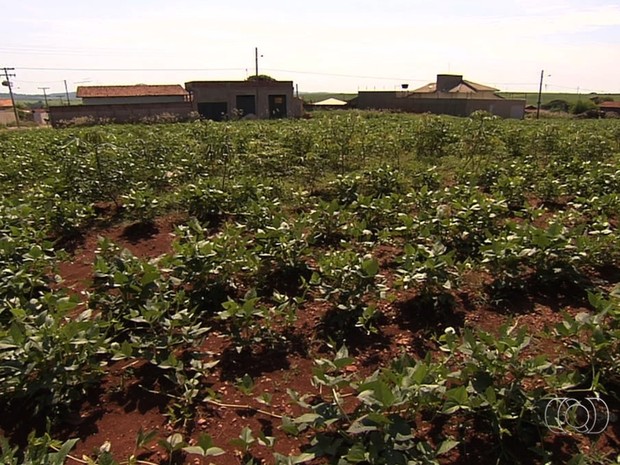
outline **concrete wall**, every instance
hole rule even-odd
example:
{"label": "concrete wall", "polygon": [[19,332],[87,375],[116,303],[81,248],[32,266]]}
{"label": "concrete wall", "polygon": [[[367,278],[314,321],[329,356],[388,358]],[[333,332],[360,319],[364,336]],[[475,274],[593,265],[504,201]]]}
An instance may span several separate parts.
{"label": "concrete wall", "polygon": [[524,118],[525,100],[510,100],[498,98],[479,98],[462,96],[448,97],[401,92],[387,91],[382,92],[370,91],[363,91],[358,93],[357,107],[361,109],[388,109],[416,113],[424,113],[443,114],[457,116],[467,116],[477,110],[483,110],[501,117],[520,119]]}
{"label": "concrete wall", "polygon": [[462,83],[463,77],[462,75],[453,75],[441,74],[437,75],[436,84],[436,90],[439,92],[447,92]]}
{"label": "concrete wall", "polygon": [[246,95],[256,97],[257,118],[269,118],[269,96],[278,95],[286,96],[286,117],[300,117],[304,109],[294,100],[293,81],[261,81],[257,82],[249,81],[193,81],[185,84],[186,89],[191,92],[194,111],[198,111],[198,104],[203,103],[227,103],[228,117],[233,117],[236,106],[236,97]]}
{"label": "concrete wall", "polygon": [[126,104],[175,103],[181,103],[190,99],[188,97],[180,96],[144,96],[140,97],[88,97],[82,98],[82,103],[85,105],[103,105]]}
{"label": "concrete wall", "polygon": [[141,122],[146,119],[152,118],[154,119],[163,115],[172,115],[180,120],[187,119],[192,110],[192,106],[190,102],[183,102],[179,103],[135,104],[97,105],[53,106],[49,107],[49,116],[52,126],[57,127],[77,118],[92,118],[94,122],[101,121],[121,123]]}
{"label": "concrete wall", "polygon": [[33,114],[33,118],[35,123],[39,125],[44,125],[48,124],[49,118],[49,113],[46,111],[34,111]]}
{"label": "concrete wall", "polygon": [[9,109],[4,109],[0,110],[0,125],[6,125],[13,124],[17,121],[15,121],[15,117],[13,109]]}

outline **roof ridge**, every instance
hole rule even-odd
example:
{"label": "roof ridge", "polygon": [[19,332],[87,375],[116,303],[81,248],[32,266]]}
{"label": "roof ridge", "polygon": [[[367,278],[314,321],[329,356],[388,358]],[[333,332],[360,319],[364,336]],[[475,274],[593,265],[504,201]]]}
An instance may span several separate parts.
{"label": "roof ridge", "polygon": [[183,96],[188,94],[187,90],[179,84],[133,84],[129,85],[108,85],[86,86],[77,86],[77,98],[131,97],[152,96]]}

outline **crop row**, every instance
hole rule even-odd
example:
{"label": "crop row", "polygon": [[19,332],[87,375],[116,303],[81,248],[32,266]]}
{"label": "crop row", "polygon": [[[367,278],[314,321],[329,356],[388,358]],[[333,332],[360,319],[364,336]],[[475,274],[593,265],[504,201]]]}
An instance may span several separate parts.
{"label": "crop row", "polygon": [[[0,211],[0,407],[28,418],[46,418],[50,429],[78,407],[92,387],[102,382],[111,364],[120,360],[145,362],[158,373],[160,391],[173,400],[168,407],[169,422],[182,431],[200,405],[218,406],[221,400],[205,383],[227,354],[204,353],[203,344],[213,333],[225,333],[231,355],[300,350],[315,362],[310,392],[288,392],[300,415],[288,416],[272,411],[269,392],[260,397],[267,413],[279,419],[279,428],[308,447],[301,456],[273,455],[276,463],[298,463],[316,459],[339,463],[436,463],[468,440],[467,429],[478,428],[495,446],[504,463],[516,462],[511,445],[517,440],[544,463],[555,457],[546,447],[549,430],[542,428],[545,404],[554,395],[592,391],[617,400],[620,304],[613,272],[619,265],[620,126],[614,121],[563,124],[501,121],[480,113],[468,119],[349,113],[303,121],[177,124],[159,128],[135,126],[0,135],[0,184],[4,187]],[[110,207],[127,220],[145,222],[172,211],[186,217],[169,252],[153,260],[139,258],[105,238],[99,241],[92,271],[92,286],[82,300],[65,289],[57,272],[65,241],[111,219],[100,213]],[[463,283],[473,276],[483,276],[479,299],[496,309],[516,295],[572,293],[588,311],[563,315],[560,323],[532,336],[514,323],[495,333],[448,324]],[[436,348],[420,360],[405,354],[367,376],[347,370],[354,362],[347,348],[381,334],[388,309],[404,295],[415,296],[417,304],[439,315],[437,328],[428,334]],[[63,463],[75,442],[59,443],[38,432],[23,451],[7,440],[1,441],[2,463]],[[223,452],[205,434],[191,447],[178,432],[160,443],[172,459],[184,453],[215,456]],[[256,447],[273,448],[275,438],[245,427],[233,444],[250,464]],[[297,321],[308,308],[319,304],[325,309],[314,335],[301,334]],[[452,426],[432,437],[417,429],[429,416]],[[538,339],[550,339],[565,348],[555,356],[539,353]],[[116,462],[104,449],[91,462],[103,465]],[[252,378],[242,378],[238,389],[252,396]],[[155,437],[142,432],[135,447],[142,448]]]}

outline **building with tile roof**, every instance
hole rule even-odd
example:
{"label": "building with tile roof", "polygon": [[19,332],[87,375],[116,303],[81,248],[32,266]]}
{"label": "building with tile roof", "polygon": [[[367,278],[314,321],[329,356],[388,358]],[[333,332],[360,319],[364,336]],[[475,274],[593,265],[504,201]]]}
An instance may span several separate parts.
{"label": "building with tile roof", "polygon": [[607,101],[599,104],[599,109],[605,112],[611,113],[615,113],[619,115],[620,115],[620,102],[612,101]]}
{"label": "building with tile roof", "polygon": [[439,74],[436,81],[414,90],[407,90],[408,85],[403,85],[403,89],[399,91],[360,91],[355,101],[356,108],[367,109],[384,109],[418,113],[446,114],[456,116],[468,116],[475,111],[482,110],[501,117],[523,119],[525,111],[525,100],[514,100],[506,99],[497,94],[498,89],[463,79],[463,75]]}
{"label": "building with tile roof", "polygon": [[440,93],[456,95],[463,94],[469,94],[469,96],[474,94],[478,97],[495,98],[502,98],[496,95],[499,90],[493,87],[487,86],[463,79],[463,75],[455,75],[441,74],[437,76],[437,80],[412,91],[413,93],[424,94],[436,94]]}
{"label": "building with tile roof", "polygon": [[15,114],[13,108],[12,101],[9,99],[0,99],[0,125],[8,125],[16,123],[15,118]]}
{"label": "building with tile roof", "polygon": [[176,103],[189,101],[189,93],[180,85],[152,85],[138,84],[136,85],[87,86],[78,86],[76,96],[82,99],[83,105],[131,104],[166,103]]}
{"label": "building with tile roof", "polygon": [[185,88],[190,92],[193,109],[203,118],[218,121],[227,119],[244,118],[270,119],[292,117],[300,117],[303,111],[302,102],[294,96],[293,81],[263,80],[250,79],[243,81],[193,81],[185,83]]}

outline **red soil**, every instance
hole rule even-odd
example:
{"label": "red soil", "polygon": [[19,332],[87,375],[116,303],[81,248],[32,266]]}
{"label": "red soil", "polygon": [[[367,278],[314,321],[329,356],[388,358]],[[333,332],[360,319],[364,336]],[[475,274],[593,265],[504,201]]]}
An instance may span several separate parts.
{"label": "red soil", "polygon": [[[220,405],[201,402],[185,426],[180,423],[173,429],[194,441],[202,431],[210,434],[215,444],[227,451],[223,456],[203,458],[193,455],[179,457],[179,463],[212,464],[227,464],[241,463],[238,450],[228,442],[238,436],[245,425],[251,427],[255,436],[260,431],[276,438],[275,451],[285,454],[298,453],[308,438],[291,438],[278,429],[280,415],[297,415],[301,409],[291,402],[287,389],[320,395],[311,383],[313,358],[326,357],[324,344],[317,335],[319,322],[327,309],[326,303],[308,302],[299,310],[295,330],[304,347],[286,352],[239,354],[229,348],[229,338],[212,330],[199,349],[206,358],[215,353],[221,362],[201,382],[219,395]],[[501,325],[511,320],[515,313],[521,313],[516,323],[534,336],[537,349],[547,350],[552,354],[555,350],[540,330],[560,321],[558,310],[543,299],[524,298],[511,302],[511,312],[499,312],[483,301],[481,288],[490,280],[488,276],[472,274],[455,296],[456,309],[444,319],[420,313],[415,304],[414,291],[397,292],[395,304],[380,303],[384,318],[379,336],[364,338],[364,345],[349,340],[350,351],[357,360],[346,371],[367,376],[403,351],[419,358],[436,346],[429,336],[433,330],[449,326],[459,327],[468,326],[496,332]],[[166,416],[175,401],[157,392],[163,379],[156,369],[144,363],[118,362],[110,367],[99,391],[93,393],[70,424],[58,433],[65,437],[77,437],[81,439],[72,455],[78,458],[85,454],[92,454],[108,440],[115,458],[122,460],[137,452],[140,459],[158,463],[168,462],[163,447],[151,443],[149,449],[135,451],[134,443],[139,429],[157,431],[157,438],[162,439],[174,432]],[[63,285],[78,293],[88,290],[92,276],[92,267],[98,236],[107,237],[139,257],[152,258],[170,252],[178,217],[159,218],[150,226],[125,224],[97,229],[89,232],[78,245],[70,261],[59,264],[59,272],[64,280]],[[456,449],[445,459],[447,463],[487,463],[479,457],[489,448],[483,437],[478,447],[461,456]],[[384,275],[390,275],[399,247],[381,246],[375,251]],[[444,434],[459,431],[458,419],[441,426],[428,421],[420,423],[419,435],[438,427]],[[255,382],[251,396],[244,394],[235,385],[236,379],[248,373]],[[602,440],[606,450],[619,444],[617,431],[611,427]],[[251,453],[271,463],[272,452],[267,447],[254,446]],[[264,391],[273,395],[272,404],[267,407],[256,400]],[[571,314],[583,310],[579,302],[567,302]],[[559,449],[569,447],[562,442],[552,446]],[[475,448],[476,438],[471,439]]]}

